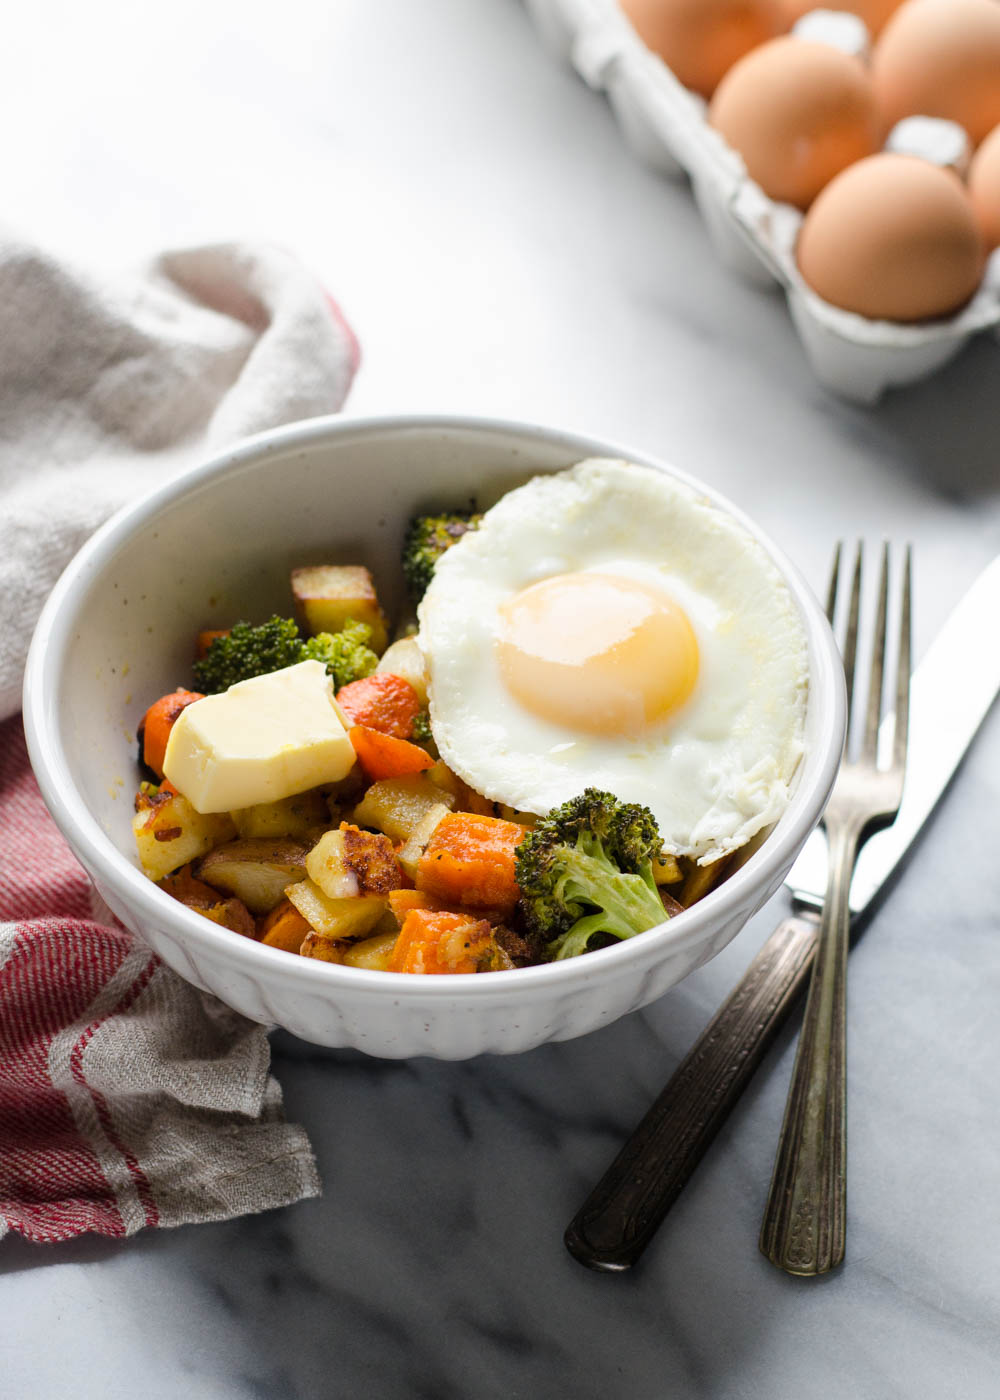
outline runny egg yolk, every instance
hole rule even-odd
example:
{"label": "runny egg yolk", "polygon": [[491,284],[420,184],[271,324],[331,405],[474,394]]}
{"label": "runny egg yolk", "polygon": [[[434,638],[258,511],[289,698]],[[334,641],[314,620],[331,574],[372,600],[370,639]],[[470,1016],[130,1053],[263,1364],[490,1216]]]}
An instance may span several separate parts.
{"label": "runny egg yolk", "polygon": [[563,727],[594,734],[632,734],[662,721],[682,706],[692,693],[698,676],[699,658],[695,634],[686,613],[667,595],[638,581],[592,572],[556,575],[526,588],[501,606],[496,647],[501,674],[508,691],[528,710]]}

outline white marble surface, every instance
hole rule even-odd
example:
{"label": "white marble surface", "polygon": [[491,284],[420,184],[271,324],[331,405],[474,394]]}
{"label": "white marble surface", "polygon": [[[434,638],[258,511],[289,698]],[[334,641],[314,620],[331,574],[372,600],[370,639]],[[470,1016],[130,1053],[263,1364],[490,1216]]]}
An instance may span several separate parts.
{"label": "white marble surface", "polygon": [[[995,857],[1000,778],[1000,715],[992,713],[928,835],[851,957],[850,1255],[842,1271],[820,1282],[787,1279],[757,1254],[756,1239],[792,1056],[789,1034],[772,1054],[636,1272],[619,1278],[587,1274],[562,1250],[562,1227],[785,907],[779,898],[717,959],[654,1006],[596,1035],[511,1060],[387,1065],[278,1038],[274,1058],[291,1114],[309,1128],[326,1185],[325,1198],[261,1218],[108,1241],[35,1248],[10,1238],[0,1249],[1,1391],[6,1400],[298,1397],[567,1397],[909,1400],[992,1400],[1000,1391],[998,1063],[1000,1059],[1000,866]],[[637,444],[702,475],[752,511],[819,587],[834,536],[905,537],[915,542],[917,654],[1000,541],[1000,349],[979,341],[939,377],[868,410],[844,406],[815,386],[779,297],[741,286],[714,263],[686,187],[657,180],[626,157],[606,106],[543,52],[517,0],[286,0],[278,6],[180,0],[169,6],[44,1],[8,16],[0,52],[0,107],[4,133],[4,218],[72,251],[113,261],[170,243],[238,235],[273,236],[317,266],[353,321],[365,348],[352,409],[485,411],[563,424]]]}

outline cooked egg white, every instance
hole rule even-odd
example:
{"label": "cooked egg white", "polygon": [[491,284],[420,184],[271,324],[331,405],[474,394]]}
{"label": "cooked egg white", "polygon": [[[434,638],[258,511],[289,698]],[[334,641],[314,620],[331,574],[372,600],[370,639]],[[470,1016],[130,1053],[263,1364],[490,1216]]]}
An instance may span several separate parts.
{"label": "cooked egg white", "polygon": [[591,784],[650,807],[658,820],[666,851],[708,863],[737,848],[781,815],[802,750],[807,670],[805,635],[793,599],[766,552],[732,517],[667,474],[621,461],[592,460],[511,491],[440,560],[419,611],[419,643],[427,661],[432,729],[444,760],[486,798],[542,814]]}

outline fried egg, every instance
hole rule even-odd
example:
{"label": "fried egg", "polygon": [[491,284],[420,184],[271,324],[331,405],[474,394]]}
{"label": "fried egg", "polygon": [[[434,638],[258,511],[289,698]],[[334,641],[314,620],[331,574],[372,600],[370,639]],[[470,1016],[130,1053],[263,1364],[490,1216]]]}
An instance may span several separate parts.
{"label": "fried egg", "polygon": [[802,751],[807,682],[805,633],[791,594],[764,548],[728,513],[666,473],[622,461],[593,459],[559,473],[539,476],[504,496],[471,531],[441,557],[419,610],[419,643],[428,665],[431,726],[442,757],[466,782],[489,799],[540,815],[592,785],[649,807],[657,818],[666,851],[709,863],[736,849],[781,816]]}

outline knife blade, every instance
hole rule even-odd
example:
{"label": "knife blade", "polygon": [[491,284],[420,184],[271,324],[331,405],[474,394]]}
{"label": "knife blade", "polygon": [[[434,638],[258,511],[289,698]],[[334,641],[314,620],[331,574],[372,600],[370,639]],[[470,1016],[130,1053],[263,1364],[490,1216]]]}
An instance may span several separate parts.
{"label": "knife blade", "polygon": [[[854,917],[864,911],[900,862],[937,802],[1000,689],[1000,647],[983,647],[983,639],[995,636],[1000,597],[1000,555],[980,575],[954,609],[911,677],[909,754],[914,757],[908,765],[901,807],[894,823],[869,839],[859,856],[851,883],[850,908]],[[826,887],[826,848],[821,831],[814,831],[785,881],[797,904],[821,911]],[[892,732],[891,714],[881,725],[880,738]],[[970,674],[970,657],[975,659],[975,672]]]}
{"label": "knife blade", "polygon": [[[564,1238],[567,1249],[582,1265],[602,1271],[624,1271],[637,1262],[755,1071],[807,982],[815,948],[826,881],[825,839],[814,832],[786,880],[798,913],[783,921],[754,958],[743,978],[706,1028],[568,1226]],[[900,810],[894,825],[872,837],[860,856],[852,881],[850,903],[855,917],[867,908],[901,860],[938,801],[1000,689],[1000,649],[982,646],[983,637],[993,637],[1000,606],[1000,555],[982,573],[955,608],[913,674],[911,682],[909,762]],[[891,715],[882,725],[891,734]]]}

